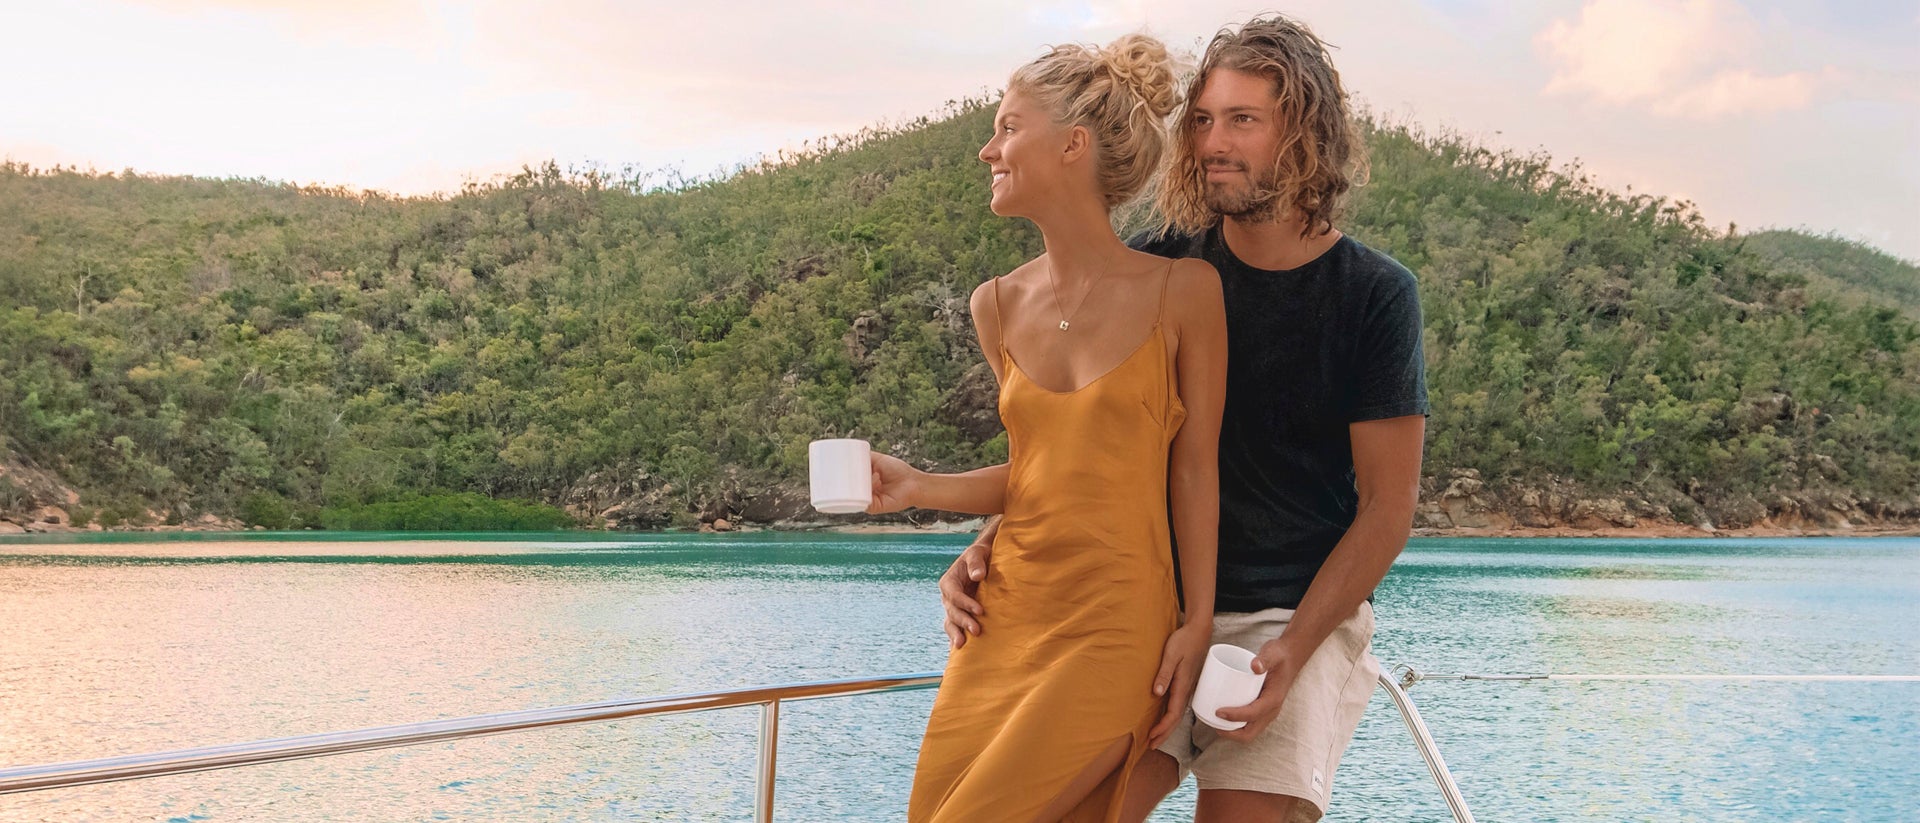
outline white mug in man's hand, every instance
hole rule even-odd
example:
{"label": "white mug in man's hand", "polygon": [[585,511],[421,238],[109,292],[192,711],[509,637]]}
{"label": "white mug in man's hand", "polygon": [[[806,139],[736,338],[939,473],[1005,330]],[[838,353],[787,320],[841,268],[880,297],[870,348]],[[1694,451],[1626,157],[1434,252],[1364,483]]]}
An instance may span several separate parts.
{"label": "white mug in man's hand", "polygon": [[1216,716],[1220,708],[1245,706],[1258,698],[1266,676],[1262,673],[1254,673],[1251,666],[1256,657],[1254,652],[1229,644],[1215,644],[1210,648],[1193,696],[1192,707],[1197,719],[1217,729],[1229,731],[1245,727],[1246,721],[1229,721]]}

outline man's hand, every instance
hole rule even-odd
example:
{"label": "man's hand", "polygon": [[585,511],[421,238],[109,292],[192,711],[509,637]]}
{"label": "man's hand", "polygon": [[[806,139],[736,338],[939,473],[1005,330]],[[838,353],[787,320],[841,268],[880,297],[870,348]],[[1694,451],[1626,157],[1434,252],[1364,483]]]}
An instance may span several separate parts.
{"label": "man's hand", "polygon": [[1192,695],[1211,641],[1212,620],[1189,622],[1172,633],[1165,644],[1161,666],[1153,685],[1154,694],[1168,696],[1165,714],[1149,731],[1148,748],[1156,748],[1168,737],[1189,708]]}
{"label": "man's hand", "polygon": [[1228,721],[1243,721],[1247,724],[1239,729],[1219,732],[1219,737],[1244,743],[1251,742],[1277,717],[1304,661],[1294,661],[1291,647],[1282,644],[1282,638],[1276,638],[1264,644],[1251,666],[1256,673],[1267,673],[1259,695],[1252,703],[1242,706],[1221,708],[1215,713],[1220,719]]}
{"label": "man's hand", "polygon": [[867,510],[867,514],[879,514],[899,511],[912,506],[917,480],[922,473],[899,458],[878,452],[871,452],[872,474],[872,500]]}
{"label": "man's hand", "polygon": [[968,634],[979,635],[984,631],[979,621],[984,615],[984,610],[977,600],[979,585],[986,575],[991,551],[991,543],[975,542],[960,555],[941,578],[939,584],[945,615],[943,627],[950,640],[950,647],[957,650],[965,644]]}

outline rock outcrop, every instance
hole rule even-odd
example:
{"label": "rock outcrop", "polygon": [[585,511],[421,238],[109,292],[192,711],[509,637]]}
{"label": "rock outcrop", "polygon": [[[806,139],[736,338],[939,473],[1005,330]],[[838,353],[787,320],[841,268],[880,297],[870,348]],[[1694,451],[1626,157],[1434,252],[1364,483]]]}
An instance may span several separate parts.
{"label": "rock outcrop", "polygon": [[80,503],[80,495],[52,473],[44,470],[22,455],[0,452],[0,533],[15,533],[69,529],[72,525],[71,510]]}
{"label": "rock outcrop", "polygon": [[974,442],[983,442],[999,434],[1003,429],[998,411],[998,385],[991,369],[985,362],[979,362],[970,367],[949,392],[940,410],[941,421],[950,425]]}

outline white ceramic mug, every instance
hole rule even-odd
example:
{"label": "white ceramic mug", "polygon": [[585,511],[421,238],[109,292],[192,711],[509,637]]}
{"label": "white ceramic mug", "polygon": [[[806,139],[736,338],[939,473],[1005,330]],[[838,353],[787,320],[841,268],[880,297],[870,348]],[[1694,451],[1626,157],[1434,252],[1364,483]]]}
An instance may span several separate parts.
{"label": "white ceramic mug", "polygon": [[871,446],[864,439],[824,439],[811,442],[809,450],[811,503],[820,513],[843,514],[865,512],[872,501]]}
{"label": "white ceramic mug", "polygon": [[1247,725],[1244,721],[1229,721],[1219,718],[1216,713],[1221,708],[1245,706],[1258,698],[1266,674],[1255,674],[1250,666],[1256,657],[1254,652],[1229,644],[1215,644],[1210,648],[1193,696],[1192,707],[1197,719],[1216,729],[1235,730]]}

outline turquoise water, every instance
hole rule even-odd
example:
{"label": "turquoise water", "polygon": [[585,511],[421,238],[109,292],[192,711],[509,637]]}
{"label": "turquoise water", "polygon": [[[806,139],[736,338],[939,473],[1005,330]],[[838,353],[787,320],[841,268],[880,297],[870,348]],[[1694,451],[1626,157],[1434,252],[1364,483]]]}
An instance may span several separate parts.
{"label": "turquoise water", "polygon": [[[618,536],[566,535],[457,536],[428,543],[387,534],[315,543],[310,535],[190,537],[113,536],[80,544],[14,538],[0,543],[0,765],[43,763],[654,694],[941,668],[945,652],[933,582],[966,538],[838,535]],[[1920,539],[1753,540],[1420,540],[1410,547],[1378,593],[1376,655],[1430,672],[1920,674]],[[1754,820],[1920,820],[1920,683],[1484,683],[1426,682],[1412,692],[1481,821]],[[0,820],[750,820],[757,711],[737,710],[522,734],[263,767],[0,797]],[[783,711],[778,820],[899,820],[930,692],[792,704]],[[1444,820],[1447,814],[1389,703],[1377,696],[1336,778],[1331,820]],[[1188,820],[1190,785],[1164,805],[1155,821]]]}

